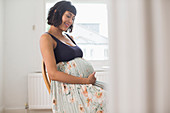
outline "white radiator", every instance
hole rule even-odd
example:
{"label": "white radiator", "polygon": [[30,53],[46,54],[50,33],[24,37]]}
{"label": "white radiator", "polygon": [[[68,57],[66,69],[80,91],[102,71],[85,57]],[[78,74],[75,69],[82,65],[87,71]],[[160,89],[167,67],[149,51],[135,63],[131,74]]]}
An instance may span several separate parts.
{"label": "white radiator", "polygon": [[48,92],[44,82],[43,79],[42,73],[31,73],[29,74],[28,75],[28,105],[29,109],[51,109],[51,105],[50,96]]}
{"label": "white radiator", "polygon": [[[31,73],[29,74],[28,75],[28,105],[29,109],[51,109],[51,101],[50,96],[45,85],[45,83],[43,79],[42,73]],[[106,78],[107,72],[101,71],[103,72],[98,72],[98,70],[96,70],[97,72],[96,71],[96,76],[97,80],[105,82],[106,80]]]}

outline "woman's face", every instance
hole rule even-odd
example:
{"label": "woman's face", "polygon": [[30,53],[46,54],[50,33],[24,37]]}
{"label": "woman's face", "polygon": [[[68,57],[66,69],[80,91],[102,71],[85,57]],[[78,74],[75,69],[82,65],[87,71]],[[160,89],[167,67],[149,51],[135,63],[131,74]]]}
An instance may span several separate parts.
{"label": "woman's face", "polygon": [[62,17],[62,23],[63,24],[59,25],[59,28],[63,31],[67,31],[68,28],[73,24],[75,17],[75,15],[69,11],[65,11],[65,12]]}

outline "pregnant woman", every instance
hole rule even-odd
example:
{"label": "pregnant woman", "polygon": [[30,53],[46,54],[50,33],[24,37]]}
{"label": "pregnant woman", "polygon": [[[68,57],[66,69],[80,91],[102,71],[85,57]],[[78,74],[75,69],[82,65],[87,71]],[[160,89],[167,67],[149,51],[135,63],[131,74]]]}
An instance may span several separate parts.
{"label": "pregnant woman", "polygon": [[56,3],[53,7],[51,7],[49,11],[47,20],[50,27],[49,31],[43,34],[40,38],[40,47],[43,59],[47,68],[48,75],[52,81],[51,82],[51,91],[52,107],[53,113],[106,113],[106,109],[105,100],[104,90],[99,87],[92,85],[96,83],[95,73],[93,68],[90,63],[83,59],[83,52],[78,46],[73,39],[73,37],[63,33],[67,31],[72,32],[73,27],[73,23],[76,15],[76,9],[70,2],[66,1],[61,1]]}

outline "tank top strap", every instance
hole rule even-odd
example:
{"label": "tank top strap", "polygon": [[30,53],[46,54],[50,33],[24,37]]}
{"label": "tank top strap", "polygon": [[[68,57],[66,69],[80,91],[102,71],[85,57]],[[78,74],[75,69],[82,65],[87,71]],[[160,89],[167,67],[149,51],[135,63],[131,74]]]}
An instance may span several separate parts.
{"label": "tank top strap", "polygon": [[51,34],[47,32],[45,33],[49,34],[56,42],[60,42],[56,37]]}
{"label": "tank top strap", "polygon": [[[61,41],[56,38],[56,37],[51,34],[47,32],[45,33],[49,34],[55,41],[60,43]],[[77,45],[73,39],[67,34],[65,33],[66,36],[76,45]]]}
{"label": "tank top strap", "polygon": [[76,45],[77,45],[73,39],[67,34],[65,33],[66,36]]}

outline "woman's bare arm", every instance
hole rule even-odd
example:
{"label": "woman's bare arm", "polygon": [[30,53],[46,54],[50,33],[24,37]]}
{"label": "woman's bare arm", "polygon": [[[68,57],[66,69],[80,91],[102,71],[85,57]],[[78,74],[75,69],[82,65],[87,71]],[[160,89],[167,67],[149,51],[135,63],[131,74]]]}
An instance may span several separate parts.
{"label": "woman's bare arm", "polygon": [[47,68],[47,71],[50,78],[52,80],[58,81],[66,83],[77,84],[94,84],[96,80],[95,75],[94,77],[95,73],[92,73],[88,78],[84,78],[73,76],[63,72],[61,72],[57,70],[55,57],[53,49],[54,48],[53,39],[47,34],[43,34],[40,39],[40,48],[43,59]]}

